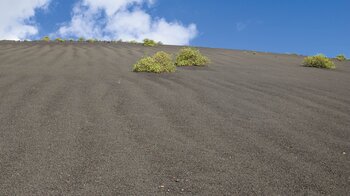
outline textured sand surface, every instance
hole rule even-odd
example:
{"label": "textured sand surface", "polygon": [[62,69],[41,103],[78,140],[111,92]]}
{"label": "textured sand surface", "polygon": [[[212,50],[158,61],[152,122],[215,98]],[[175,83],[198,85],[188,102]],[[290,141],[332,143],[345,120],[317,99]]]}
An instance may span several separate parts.
{"label": "textured sand surface", "polygon": [[139,45],[98,43],[92,44],[24,43],[0,42],[0,195],[160,195],[164,194],[209,195],[239,195],[246,194],[285,195],[308,194],[347,195],[350,191],[350,62],[336,62],[337,69],[333,71],[301,67],[303,57],[294,55],[270,54],[218,49],[200,49],[213,60],[210,66],[202,68],[179,68],[175,74],[132,73],[131,66],[138,58],[159,50],[175,52],[179,47],[167,46],[148,48]]}

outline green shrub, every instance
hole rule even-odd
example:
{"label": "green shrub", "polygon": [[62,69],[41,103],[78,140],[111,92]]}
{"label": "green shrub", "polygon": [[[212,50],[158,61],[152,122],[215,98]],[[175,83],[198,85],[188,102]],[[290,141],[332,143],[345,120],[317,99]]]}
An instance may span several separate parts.
{"label": "green shrub", "polygon": [[69,39],[69,42],[74,42],[74,39],[70,38],[72,39]]}
{"label": "green shrub", "polygon": [[88,39],[87,42],[92,43],[96,42],[98,40],[94,39]]}
{"label": "green shrub", "polygon": [[158,52],[154,55],[150,57],[145,57],[140,60],[134,65],[133,70],[135,72],[152,72],[156,73],[169,72],[174,72],[176,71],[176,67],[173,62],[172,59],[172,55],[162,51],[161,51],[159,52]]}
{"label": "green shrub", "polygon": [[143,41],[143,45],[146,46],[152,47],[157,46],[157,44],[154,40],[148,39],[144,39]]}
{"label": "green shrub", "polygon": [[313,67],[320,68],[333,69],[335,68],[335,64],[328,58],[324,55],[322,54],[318,54],[318,55],[306,57],[304,60],[303,65],[307,67]]}
{"label": "green shrub", "polygon": [[187,47],[189,48],[185,48],[181,49],[176,58],[175,66],[203,66],[210,63],[210,61],[208,57],[202,55],[198,49]]}
{"label": "green shrub", "polygon": [[77,40],[80,42],[84,42],[85,40],[85,38],[83,37],[81,37]]}
{"label": "green shrub", "polygon": [[64,42],[66,41],[60,38],[56,38],[55,41],[58,42]]}
{"label": "green shrub", "polygon": [[46,36],[41,39],[44,41],[49,42],[50,40],[49,36]]}
{"label": "green shrub", "polygon": [[344,61],[348,59],[344,56],[346,55],[340,54],[336,56],[336,59],[340,61]]}
{"label": "green shrub", "polygon": [[137,44],[139,43],[135,40],[131,40],[130,42],[129,40],[129,43],[133,44]]}

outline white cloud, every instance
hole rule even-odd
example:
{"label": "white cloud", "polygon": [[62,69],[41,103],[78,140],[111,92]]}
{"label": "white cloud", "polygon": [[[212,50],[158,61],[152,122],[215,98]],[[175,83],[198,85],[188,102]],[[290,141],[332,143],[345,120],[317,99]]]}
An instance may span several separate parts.
{"label": "white cloud", "polygon": [[167,44],[184,45],[189,44],[189,41],[197,35],[197,29],[195,24],[192,24],[185,26],[178,22],[168,22],[163,18],[154,19],[142,9],[142,5],[152,5],[154,0],[80,0],[73,9],[72,18],[70,22],[61,26],[56,34],[66,37],[72,36],[79,37],[103,39],[110,39],[135,40],[140,41],[147,37]]}
{"label": "white cloud", "polygon": [[24,39],[29,36],[37,34],[38,30],[34,23],[31,19],[35,14],[35,9],[41,8],[45,8],[49,4],[50,0],[0,0],[0,40],[15,40]]}

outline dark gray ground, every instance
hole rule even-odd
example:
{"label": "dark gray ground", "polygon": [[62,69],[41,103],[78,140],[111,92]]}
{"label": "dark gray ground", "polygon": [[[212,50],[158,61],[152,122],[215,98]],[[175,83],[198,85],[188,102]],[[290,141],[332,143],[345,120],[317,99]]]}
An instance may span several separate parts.
{"label": "dark gray ground", "polygon": [[146,48],[139,45],[117,44],[61,44],[0,42],[0,195],[155,195],[159,194],[214,195],[258,194],[273,195],[318,194],[347,195],[350,191],[350,62],[336,62],[337,69],[333,71],[301,67],[302,57],[294,55],[284,55],[213,49],[200,49],[213,60],[208,68],[180,68],[175,74],[159,74],[131,73],[131,66],[142,56],[160,50],[174,52],[179,48],[168,46]]}

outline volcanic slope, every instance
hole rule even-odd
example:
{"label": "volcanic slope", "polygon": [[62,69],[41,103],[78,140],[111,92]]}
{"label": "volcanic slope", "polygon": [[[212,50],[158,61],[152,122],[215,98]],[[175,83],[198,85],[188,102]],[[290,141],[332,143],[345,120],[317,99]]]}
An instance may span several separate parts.
{"label": "volcanic slope", "polygon": [[206,67],[180,67],[177,72],[169,74],[132,73],[132,65],[141,57],[163,50],[174,54],[181,47],[169,46],[147,47],[135,44],[115,43],[70,43],[14,42],[2,41],[0,45],[0,195],[161,195],[165,193],[196,195],[240,195],[244,194],[285,195],[307,194],[346,195],[350,192],[350,62],[336,62],[337,70],[327,70],[302,67],[303,56],[219,49],[200,48],[201,52],[209,57],[213,63]]}

